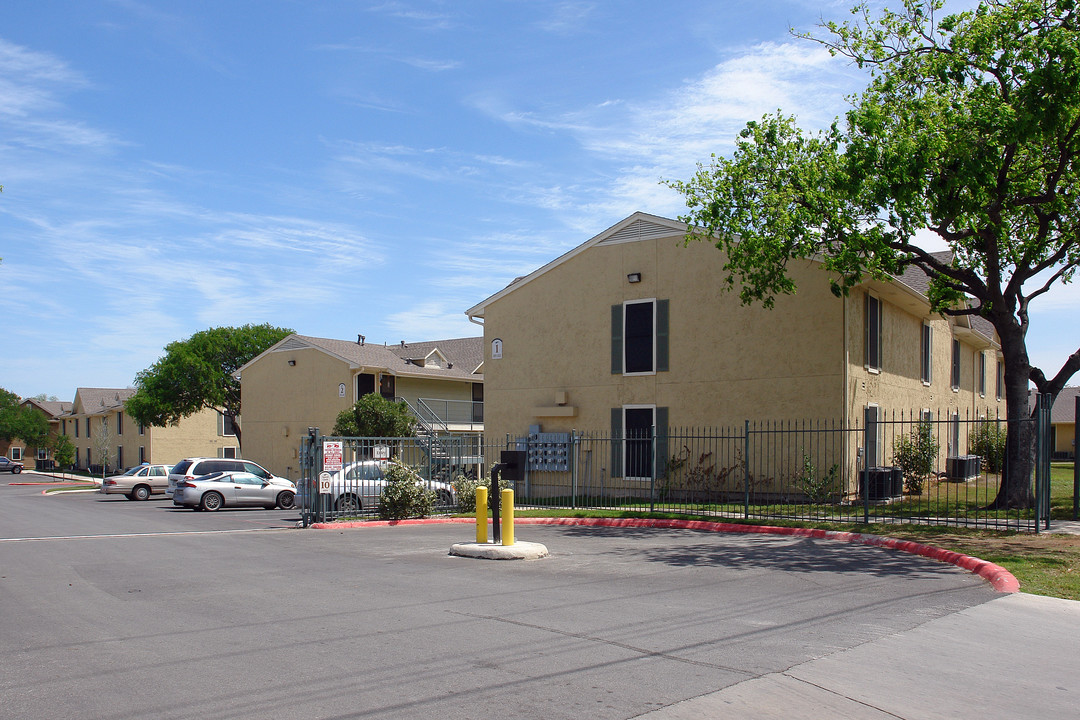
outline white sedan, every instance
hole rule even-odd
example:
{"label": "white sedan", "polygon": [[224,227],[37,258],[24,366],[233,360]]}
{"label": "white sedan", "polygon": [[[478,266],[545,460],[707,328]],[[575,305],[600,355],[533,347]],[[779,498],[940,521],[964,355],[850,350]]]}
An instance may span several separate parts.
{"label": "white sedan", "polygon": [[178,482],[172,497],[174,505],[200,510],[214,511],[224,507],[255,507],[291,509],[294,505],[296,487],[295,483],[279,477],[263,478],[247,472],[232,471],[213,473],[192,479]]}

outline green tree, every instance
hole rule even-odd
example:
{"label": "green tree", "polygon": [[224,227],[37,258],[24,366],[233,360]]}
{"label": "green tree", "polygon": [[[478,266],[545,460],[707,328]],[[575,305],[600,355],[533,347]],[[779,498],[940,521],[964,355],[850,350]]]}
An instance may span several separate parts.
{"label": "green tree", "polygon": [[53,443],[54,459],[58,467],[62,469],[71,467],[74,461],[76,449],[70,438],[66,435],[58,435]]}
{"label": "green tree", "polygon": [[23,441],[29,449],[35,450],[40,447],[44,447],[48,440],[48,421],[40,412],[29,407],[22,405],[20,397],[0,387],[0,439],[8,442],[17,438]]}
{"label": "green tree", "polygon": [[413,432],[414,420],[406,404],[387,399],[378,394],[372,393],[363,396],[350,408],[339,413],[332,431],[332,436],[359,437],[394,438],[410,436]]}
{"label": "green tree", "polygon": [[[1080,366],[1080,349],[1050,378],[1030,363],[1026,343],[1030,304],[1057,283],[1071,281],[1080,258],[1080,42],[1074,0],[984,0],[976,9],[941,18],[941,1],[903,0],[903,10],[872,17],[865,4],[856,8],[853,23],[826,23],[824,39],[805,35],[870,72],[867,89],[850,99],[851,109],[827,130],[809,134],[780,112],[747,124],[730,159],[715,156],[687,182],[670,182],[687,200],[688,240],[708,236],[726,255],[726,287],[738,285],[741,301],[771,306],[776,294],[796,292],[785,265],[794,258],[818,258],[830,274],[833,291],[839,296],[868,277],[883,279],[916,265],[929,276],[931,309],[949,316],[982,315],[994,325],[1002,344],[1008,424],[1008,471],[993,506],[1031,507],[1034,454],[1028,404],[1028,383],[1055,397]],[[918,230],[928,230],[949,245],[951,258],[929,252],[915,241]]]}
{"label": "green tree", "polygon": [[205,409],[215,410],[232,419],[238,444],[242,445],[240,424],[241,402],[240,382],[234,375],[241,366],[290,334],[292,330],[262,324],[237,327],[219,327],[197,332],[188,339],[174,342],[165,347],[165,355],[149,368],[140,372],[136,379],[136,392],[125,402],[125,410],[135,421],[143,425],[160,427],[177,423],[183,418]]}

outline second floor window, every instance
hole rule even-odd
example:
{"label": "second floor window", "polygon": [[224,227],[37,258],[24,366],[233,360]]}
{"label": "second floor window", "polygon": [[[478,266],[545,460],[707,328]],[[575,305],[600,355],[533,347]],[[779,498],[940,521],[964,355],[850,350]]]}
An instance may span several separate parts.
{"label": "second floor window", "polygon": [[882,344],[882,304],[879,298],[866,294],[866,339],[865,360],[866,368],[874,370],[880,370],[882,366],[881,358]]}
{"label": "second floor window", "polygon": [[925,322],[922,326],[921,353],[921,379],[923,383],[928,384],[932,383],[932,327]]}
{"label": "second floor window", "polygon": [[952,345],[952,358],[951,389],[958,390],[960,386],[961,376],[961,348],[959,340],[953,338]]}

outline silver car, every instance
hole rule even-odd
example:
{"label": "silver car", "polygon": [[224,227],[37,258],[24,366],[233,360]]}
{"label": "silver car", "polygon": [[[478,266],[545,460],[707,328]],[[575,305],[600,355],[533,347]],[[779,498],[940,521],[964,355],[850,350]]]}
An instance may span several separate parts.
{"label": "silver car", "polygon": [[293,482],[277,477],[264,478],[248,472],[234,471],[230,472],[217,472],[191,479],[183,480],[177,483],[172,496],[174,505],[200,510],[214,511],[224,507],[255,507],[291,509],[294,505],[296,487]]}
{"label": "silver car", "polygon": [[146,500],[152,495],[163,495],[168,485],[169,467],[165,465],[145,463],[134,467],[122,474],[109,477],[103,481],[100,492],[106,494],[124,494],[131,500]]}
{"label": "silver car", "polygon": [[[364,460],[347,464],[333,476],[329,497],[330,507],[339,512],[347,514],[358,514],[376,510],[383,490],[387,483],[385,472],[390,465],[400,465],[393,461]],[[455,495],[452,487],[448,482],[436,481],[427,482],[417,473],[406,466],[400,466],[406,468],[422,486],[435,492],[437,508],[449,508],[455,505]],[[308,496],[308,487],[304,483],[300,490],[299,504],[306,508],[315,507]],[[317,493],[317,487],[311,489],[312,494]]]}

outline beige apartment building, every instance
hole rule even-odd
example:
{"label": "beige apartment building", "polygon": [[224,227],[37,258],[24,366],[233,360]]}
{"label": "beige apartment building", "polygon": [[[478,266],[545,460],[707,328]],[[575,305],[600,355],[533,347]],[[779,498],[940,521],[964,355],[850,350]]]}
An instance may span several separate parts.
{"label": "beige apartment building", "polygon": [[4,441],[0,438],[0,452],[15,461],[24,463],[27,468],[42,470],[52,469],[54,460],[51,446],[60,431],[60,422],[59,417],[70,410],[71,403],[59,401],[44,401],[31,398],[23,399],[20,404],[33,410],[44,416],[48,424],[48,447],[29,447],[23,439],[14,438],[10,441]]}
{"label": "beige apartment building", "polygon": [[120,471],[144,462],[171,465],[186,457],[202,456],[215,457],[239,457],[239,446],[234,432],[221,414],[212,410],[204,410],[183,419],[176,425],[161,427],[146,427],[135,422],[124,412],[124,403],[135,391],[130,388],[78,388],[70,410],[59,417],[61,433],[68,435],[76,450],[75,467],[99,471],[104,462],[109,472]]}
{"label": "beige apartment building", "polygon": [[481,434],[484,428],[483,338],[477,337],[392,345],[369,343],[361,336],[354,342],[292,334],[239,368],[244,419],[243,427],[244,455],[278,475],[295,479],[299,476],[298,452],[301,440],[309,428],[319,428],[323,434],[330,434],[339,413],[353,406],[361,396],[377,392],[386,398],[406,401],[421,426],[431,433]]}
{"label": "beige apartment building", "polygon": [[[868,281],[841,299],[834,296],[819,262],[790,260],[787,268],[799,287],[795,295],[777,297],[773,309],[741,305],[737,291],[725,293],[724,255],[708,242],[683,243],[687,226],[671,219],[636,213],[469,309],[466,314],[484,327],[487,433],[492,437],[582,431],[622,437],[668,427],[695,428],[740,427],[748,420],[832,420],[847,426],[901,411],[938,419],[1004,416],[1000,349],[991,325],[980,318],[945,318],[929,311],[926,277],[916,269],[888,282]],[[942,437],[942,456],[965,453],[965,438]],[[865,448],[870,466],[886,463],[883,441]],[[612,461],[611,477],[631,472]],[[854,447],[845,463],[856,462]]]}

